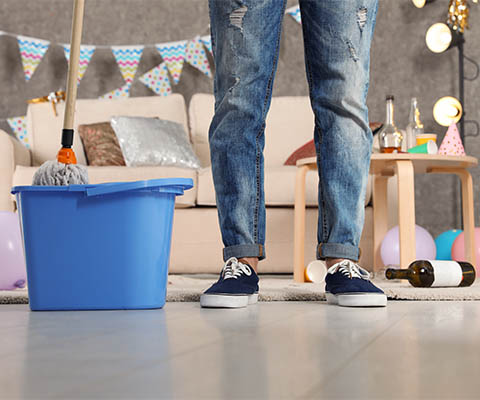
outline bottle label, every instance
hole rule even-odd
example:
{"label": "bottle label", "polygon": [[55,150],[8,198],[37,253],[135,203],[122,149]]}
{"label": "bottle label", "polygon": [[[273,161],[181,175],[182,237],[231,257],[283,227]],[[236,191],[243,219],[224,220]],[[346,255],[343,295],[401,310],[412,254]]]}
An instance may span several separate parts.
{"label": "bottle label", "polygon": [[429,260],[434,270],[434,281],[431,287],[454,287],[459,286],[462,280],[463,276],[462,270],[461,266],[457,263],[453,261],[449,261]]}

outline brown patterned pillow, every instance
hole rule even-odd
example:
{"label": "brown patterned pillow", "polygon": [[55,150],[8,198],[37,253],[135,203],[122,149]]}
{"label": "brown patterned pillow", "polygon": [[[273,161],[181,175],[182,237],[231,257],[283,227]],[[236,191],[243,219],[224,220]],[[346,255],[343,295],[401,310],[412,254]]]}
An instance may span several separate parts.
{"label": "brown patterned pillow", "polygon": [[[315,146],[314,139],[312,139],[293,152],[288,158],[283,165],[296,165],[297,160],[304,158],[316,157],[316,151]],[[369,125],[371,130],[373,134],[377,133],[384,124],[377,122],[370,122]]]}
{"label": "brown patterned pillow", "polygon": [[110,122],[102,122],[98,123],[79,125],[78,129],[85,151],[86,157],[88,161],[88,165],[95,166],[126,166],[125,161],[118,141],[115,133],[111,126]]}

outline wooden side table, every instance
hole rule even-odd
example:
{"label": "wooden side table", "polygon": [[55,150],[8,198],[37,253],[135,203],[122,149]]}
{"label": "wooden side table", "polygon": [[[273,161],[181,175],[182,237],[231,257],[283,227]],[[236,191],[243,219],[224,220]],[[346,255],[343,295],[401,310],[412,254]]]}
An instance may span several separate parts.
{"label": "wooden side table", "polygon": [[[380,255],[380,249],[381,243],[388,229],[387,200],[387,177],[397,175],[398,181],[398,211],[400,246],[400,268],[406,268],[416,258],[415,249],[415,216],[414,173],[433,173],[454,174],[460,177],[462,188],[462,207],[465,236],[465,250],[466,260],[475,266],[474,218],[473,181],[468,169],[478,165],[478,159],[470,156],[455,156],[416,154],[388,154],[374,153],[371,158],[370,171],[374,176],[373,183],[374,215],[374,271],[379,270],[383,265]],[[294,244],[294,280],[298,282],[304,282],[305,198],[305,178],[307,170],[317,170],[316,157],[302,159],[297,161],[297,167],[295,199]]]}

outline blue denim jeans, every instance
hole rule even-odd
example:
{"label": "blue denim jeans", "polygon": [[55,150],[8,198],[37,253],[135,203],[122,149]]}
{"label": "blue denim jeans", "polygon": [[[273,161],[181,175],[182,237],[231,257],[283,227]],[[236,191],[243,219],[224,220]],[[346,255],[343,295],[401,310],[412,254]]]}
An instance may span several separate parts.
{"label": "blue denim jeans", "polygon": [[[306,72],[309,86],[309,95],[315,119],[313,135],[316,149],[319,178],[318,197],[318,235],[317,259],[344,258],[358,261],[360,254],[359,244],[364,222],[364,204],[372,144],[372,133],[369,127],[366,100],[369,82],[370,48],[377,14],[378,0],[300,0]],[[263,157],[265,121],[270,105],[273,84],[277,65],[282,25],[287,0],[209,0],[210,25],[215,66],[214,84],[215,112],[209,131],[211,161],[220,227],[224,244],[223,257],[256,257],[260,260],[265,258],[265,234],[264,161]]]}

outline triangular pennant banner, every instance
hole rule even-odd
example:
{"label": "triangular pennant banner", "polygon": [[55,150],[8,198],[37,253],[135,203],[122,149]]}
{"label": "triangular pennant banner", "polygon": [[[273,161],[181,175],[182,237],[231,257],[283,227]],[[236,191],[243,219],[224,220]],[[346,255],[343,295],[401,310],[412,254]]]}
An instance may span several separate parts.
{"label": "triangular pennant banner", "polygon": [[143,45],[139,46],[112,46],[111,48],[123,77],[127,84],[132,82],[134,78],[144,47]]}
{"label": "triangular pennant banner", "polygon": [[299,6],[297,5],[298,6],[294,6],[287,9],[286,12],[287,13],[293,17],[297,22],[301,24],[301,14]]}
{"label": "triangular pennant banner", "polygon": [[166,65],[166,63],[162,63],[146,73],[138,79],[158,95],[169,95],[172,91],[168,75],[168,71]]}
{"label": "triangular pennant banner", "polygon": [[18,117],[7,118],[7,121],[10,127],[17,138],[26,148],[30,149],[31,147],[28,137],[27,131],[26,116],[20,116]]}
{"label": "triangular pennant banner", "polygon": [[453,155],[460,156],[466,154],[456,124],[452,123],[449,127],[446,133],[437,154],[449,155]]}
{"label": "triangular pennant banner", "polygon": [[[78,86],[85,73],[89,63],[95,51],[95,46],[89,45],[81,45],[80,48],[79,71],[77,84]],[[70,57],[70,45],[63,45],[65,57],[69,63]]]}
{"label": "triangular pennant banner", "polygon": [[195,38],[188,42],[186,52],[186,58],[187,62],[204,73],[209,77],[212,77],[212,75],[206,54],[199,36],[196,36]]}
{"label": "triangular pennant banner", "polygon": [[211,35],[206,35],[201,37],[200,38],[200,39],[205,46],[209,52],[213,54],[212,51],[212,46]]}
{"label": "triangular pennant banner", "polygon": [[40,39],[17,35],[17,39],[21,56],[25,77],[26,81],[30,80],[37,67],[41,61],[51,42]]}
{"label": "triangular pennant banner", "polygon": [[186,52],[187,40],[182,40],[184,41],[180,41],[158,44],[156,46],[171,74],[175,84],[178,84],[183,67],[184,61],[186,56]]}
{"label": "triangular pennant banner", "polygon": [[113,99],[128,98],[129,96],[129,91],[132,83],[131,82],[126,84],[119,88],[113,90],[99,97],[99,99]]}

